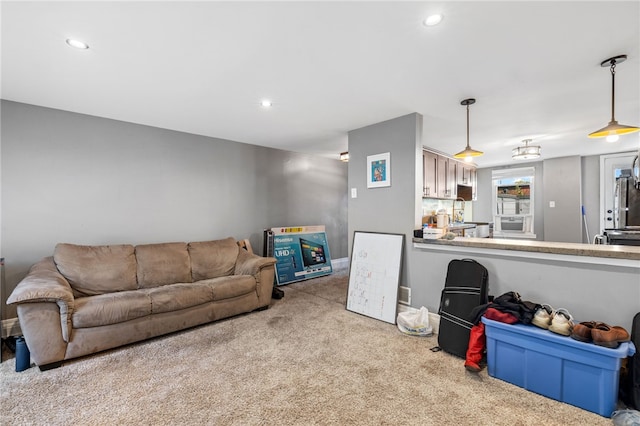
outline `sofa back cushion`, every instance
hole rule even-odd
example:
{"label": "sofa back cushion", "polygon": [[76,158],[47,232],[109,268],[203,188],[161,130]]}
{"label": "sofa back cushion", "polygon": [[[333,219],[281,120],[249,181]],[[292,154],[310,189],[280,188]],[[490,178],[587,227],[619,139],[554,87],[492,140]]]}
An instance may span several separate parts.
{"label": "sofa back cushion", "polygon": [[136,259],[133,245],[86,246],[62,243],[56,245],[54,252],[54,261],[59,271],[69,282],[76,297],[103,294],[118,291],[133,290],[137,289],[136,274]]}
{"label": "sofa back cushion", "polygon": [[137,268],[138,288],[149,288],[156,287],[168,284],[183,283],[188,283],[192,282],[191,273],[191,268],[187,243],[179,242],[175,243],[168,243],[139,245],[135,247],[137,263]]}
{"label": "sofa back cushion", "polygon": [[234,238],[230,237],[225,239],[212,241],[198,242],[191,242],[188,246],[191,262],[191,270],[193,281],[215,278],[223,276],[233,275],[238,254],[239,248]]}

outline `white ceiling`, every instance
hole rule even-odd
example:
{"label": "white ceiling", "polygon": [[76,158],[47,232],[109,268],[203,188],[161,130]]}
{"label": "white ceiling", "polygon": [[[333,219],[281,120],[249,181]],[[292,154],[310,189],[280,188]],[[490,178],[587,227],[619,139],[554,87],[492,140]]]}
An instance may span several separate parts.
{"label": "white ceiling", "polygon": [[[475,161],[481,167],[512,163],[510,150],[529,137],[542,147],[543,159],[571,155],[590,155],[640,149],[640,132],[622,137],[615,145],[586,135],[606,125],[610,119],[611,83],[610,69],[599,67],[602,60],[625,53],[630,57],[616,68],[616,118],[621,124],[640,125],[640,1],[387,2],[55,2],[1,2],[1,98],[9,100],[292,151],[334,157],[348,149],[348,131],[417,111],[424,117],[424,145],[452,155],[466,145],[466,111],[459,101],[471,97],[478,99],[470,108],[470,146],[486,153]],[[440,26],[427,28],[421,22],[435,11],[445,16]],[[91,45],[87,51],[74,50],[64,43],[71,36]],[[271,110],[258,105],[264,97],[274,101]]]}

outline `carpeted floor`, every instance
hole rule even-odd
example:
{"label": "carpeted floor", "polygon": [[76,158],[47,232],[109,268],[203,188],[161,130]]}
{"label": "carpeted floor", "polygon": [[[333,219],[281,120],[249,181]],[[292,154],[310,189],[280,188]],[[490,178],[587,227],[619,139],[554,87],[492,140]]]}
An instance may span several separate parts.
{"label": "carpeted floor", "polygon": [[445,353],[429,351],[437,342],[435,337],[423,338],[404,335],[393,325],[345,310],[348,275],[343,269],[329,276],[283,286],[285,298],[274,301],[270,309],[237,317],[68,362],[60,368],[42,373],[35,367],[16,374],[14,358],[0,363],[0,425],[13,425],[356,425],[610,425],[611,420],[572,406],[549,399],[488,376],[486,370],[474,375],[464,369],[462,360]]}

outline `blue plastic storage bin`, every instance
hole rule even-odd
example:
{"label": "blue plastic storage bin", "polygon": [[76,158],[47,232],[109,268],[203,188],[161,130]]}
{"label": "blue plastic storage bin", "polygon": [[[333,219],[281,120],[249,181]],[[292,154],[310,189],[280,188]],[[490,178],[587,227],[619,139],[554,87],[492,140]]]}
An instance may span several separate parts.
{"label": "blue plastic storage bin", "polygon": [[489,375],[537,393],[584,409],[610,418],[618,402],[619,374],[622,359],[635,354],[635,348],[632,342],[621,343],[617,349],[610,349],[590,343],[585,343],[530,325],[501,323],[483,317],[487,344],[487,358]]}

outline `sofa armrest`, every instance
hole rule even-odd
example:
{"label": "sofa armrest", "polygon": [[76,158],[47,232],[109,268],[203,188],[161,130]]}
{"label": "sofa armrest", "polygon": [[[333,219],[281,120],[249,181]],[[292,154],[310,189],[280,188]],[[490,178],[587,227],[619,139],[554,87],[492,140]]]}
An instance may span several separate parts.
{"label": "sofa armrest", "polygon": [[53,303],[57,305],[60,313],[60,319],[62,330],[62,337],[65,342],[69,341],[71,326],[71,317],[74,307],[74,298],[72,289],[69,283],[57,269],[52,257],[47,257],[33,265],[26,277],[21,281],[17,285],[7,300],[7,304],[46,303]]}
{"label": "sofa armrest", "polygon": [[239,252],[235,267],[234,275],[257,275],[262,268],[273,265],[278,261],[272,257],[263,257],[250,253],[244,249],[240,249]]}
{"label": "sofa armrest", "polygon": [[271,300],[272,293],[275,274],[275,265],[277,261],[274,257],[263,257],[250,253],[244,249],[240,249],[235,268],[234,275],[252,275],[256,280],[256,289],[261,306],[268,306]]}

